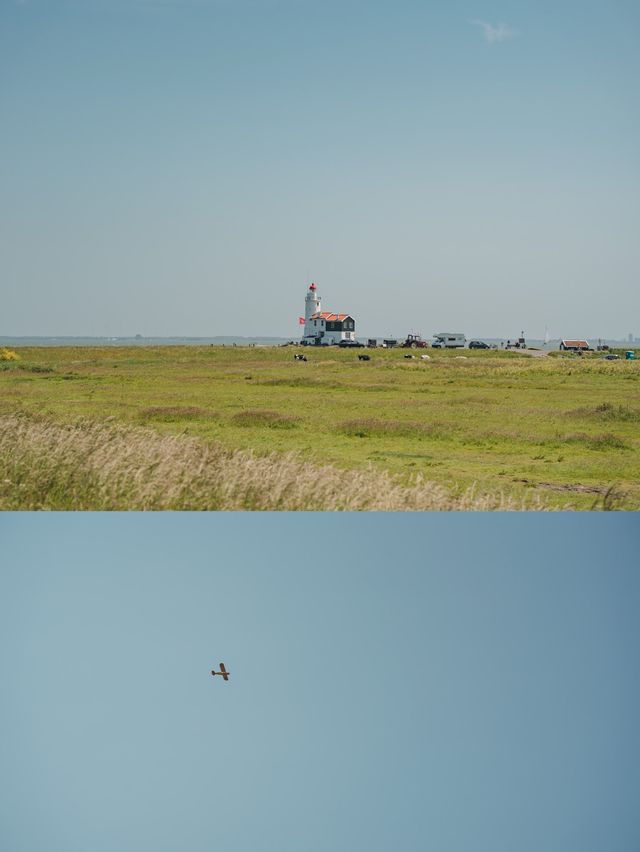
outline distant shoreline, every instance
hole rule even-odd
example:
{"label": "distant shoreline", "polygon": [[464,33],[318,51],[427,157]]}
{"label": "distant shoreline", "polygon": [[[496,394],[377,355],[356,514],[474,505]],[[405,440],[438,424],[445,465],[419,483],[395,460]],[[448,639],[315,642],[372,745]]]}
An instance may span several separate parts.
{"label": "distant shoreline", "polygon": [[223,336],[209,337],[145,337],[141,336],[123,337],[62,336],[0,336],[0,346],[124,346],[219,345],[256,345],[277,346],[288,342],[293,338]]}
{"label": "distant shoreline", "polygon": [[[204,345],[225,346],[280,346],[300,339],[296,337],[254,337],[232,336],[192,337],[155,337],[133,336],[129,337],[57,336],[39,336],[0,336],[0,347],[36,347],[75,346],[84,347],[97,346],[104,347],[135,346],[200,346]],[[613,338],[588,338],[593,346],[599,340],[604,344],[617,348],[638,346],[638,341],[631,342]],[[546,345],[542,339],[527,338],[527,346],[537,348],[558,349],[560,338],[550,340]],[[488,343],[498,345],[517,338],[496,338],[478,335],[467,338],[482,340]],[[389,335],[380,335],[376,339],[380,342]],[[366,344],[367,337],[356,338]]]}

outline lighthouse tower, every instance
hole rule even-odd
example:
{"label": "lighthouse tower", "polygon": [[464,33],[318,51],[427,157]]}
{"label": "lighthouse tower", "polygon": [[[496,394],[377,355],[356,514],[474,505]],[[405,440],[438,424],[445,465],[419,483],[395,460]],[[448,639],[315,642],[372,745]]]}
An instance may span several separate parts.
{"label": "lighthouse tower", "polygon": [[351,315],[344,313],[321,312],[321,300],[314,282],[308,288],[305,300],[305,317],[300,319],[301,324],[304,320],[304,333],[301,341],[302,345],[319,345],[323,346],[336,345],[356,345],[355,330],[355,320]]}
{"label": "lighthouse tower", "polygon": [[317,293],[317,289],[315,283],[310,283],[305,300],[305,320],[304,337],[311,336],[313,332],[311,317],[315,314],[321,312],[321,301],[320,297]]}

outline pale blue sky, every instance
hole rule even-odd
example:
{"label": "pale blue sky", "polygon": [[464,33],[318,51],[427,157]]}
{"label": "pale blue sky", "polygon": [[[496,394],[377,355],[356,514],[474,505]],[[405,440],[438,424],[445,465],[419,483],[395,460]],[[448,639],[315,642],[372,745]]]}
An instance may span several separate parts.
{"label": "pale blue sky", "polygon": [[405,333],[411,327],[428,336],[442,328],[489,336],[541,335],[606,337],[640,333],[639,163],[640,6],[633,0],[523,0],[516,2],[465,0],[325,0],[0,0],[0,277],[3,293],[0,334],[295,335],[309,276],[317,280],[327,308],[352,312],[361,334]]}
{"label": "pale blue sky", "polygon": [[[636,517],[403,515],[21,514],[0,516],[0,672],[0,830],[2,848],[16,852],[210,852],[390,852],[515,852],[636,852],[640,845],[640,687],[637,679],[640,620],[639,532]],[[222,660],[232,674],[228,684],[208,674]]]}

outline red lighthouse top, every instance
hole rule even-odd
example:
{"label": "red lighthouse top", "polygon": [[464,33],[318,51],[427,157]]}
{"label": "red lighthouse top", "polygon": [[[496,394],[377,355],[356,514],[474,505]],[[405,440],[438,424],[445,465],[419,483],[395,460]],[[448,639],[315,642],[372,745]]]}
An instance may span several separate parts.
{"label": "red lighthouse top", "polygon": [[309,290],[314,291],[317,289],[315,283],[311,283]]}

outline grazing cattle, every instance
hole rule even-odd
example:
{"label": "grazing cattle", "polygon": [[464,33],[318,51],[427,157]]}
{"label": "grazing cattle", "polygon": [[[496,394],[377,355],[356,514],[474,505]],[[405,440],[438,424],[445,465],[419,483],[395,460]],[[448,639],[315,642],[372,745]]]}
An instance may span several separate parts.
{"label": "grazing cattle", "polygon": [[416,356],[409,354],[405,354],[404,357],[406,359],[412,359]]}
{"label": "grazing cattle", "polygon": [[362,355],[358,355],[358,360],[363,361],[370,361],[370,356],[366,354],[360,354]]}
{"label": "grazing cattle", "polygon": [[296,353],[298,354],[294,354],[294,360],[297,361],[302,361],[306,362],[307,360],[307,356],[301,353]]}
{"label": "grazing cattle", "polygon": [[430,360],[430,356],[425,354],[424,354],[420,356],[422,360]]}

